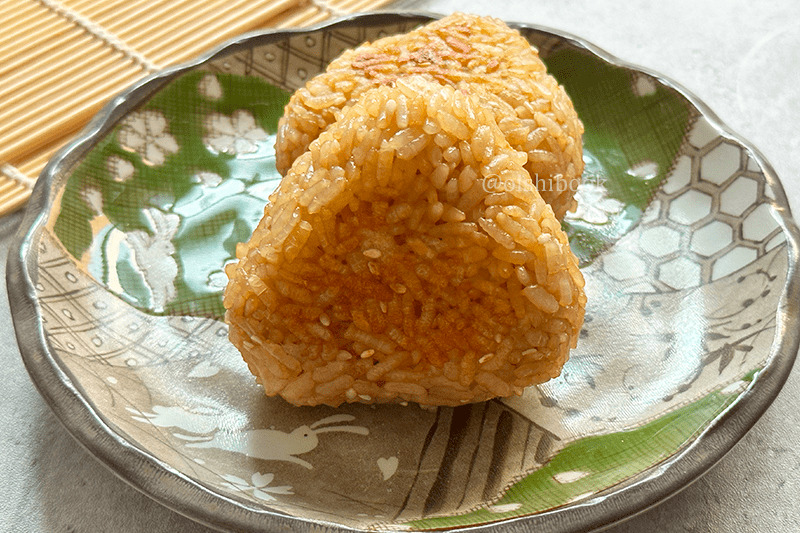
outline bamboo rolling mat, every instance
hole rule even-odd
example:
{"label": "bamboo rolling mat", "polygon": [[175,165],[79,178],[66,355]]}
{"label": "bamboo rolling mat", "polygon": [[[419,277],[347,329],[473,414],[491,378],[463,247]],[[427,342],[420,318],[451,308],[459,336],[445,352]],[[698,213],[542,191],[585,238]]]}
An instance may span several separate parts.
{"label": "bamboo rolling mat", "polygon": [[110,98],[139,79],[169,65],[184,62],[238,34],[261,28],[285,28],[311,25],[332,17],[385,6],[391,0],[205,0],[201,3],[193,0],[4,0],[0,5],[0,217],[20,208],[26,203],[38,175],[54,152],[72,138]]}

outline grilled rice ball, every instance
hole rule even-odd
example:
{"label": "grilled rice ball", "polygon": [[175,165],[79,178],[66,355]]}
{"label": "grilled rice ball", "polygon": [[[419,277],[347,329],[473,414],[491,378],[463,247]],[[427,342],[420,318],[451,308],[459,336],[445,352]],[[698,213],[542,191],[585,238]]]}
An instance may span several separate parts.
{"label": "grilled rice ball", "polygon": [[499,127],[512,147],[528,154],[526,168],[545,201],[550,204],[559,220],[574,207],[573,197],[583,171],[582,142],[583,127],[566,92],[546,70],[535,49],[520,34],[498,19],[456,13],[403,35],[386,37],[345,52],[330,64],[325,72],[315,77],[293,95],[279,124],[276,147],[278,169],[284,175],[295,160],[305,152],[312,141],[341,115],[342,110],[353,103],[364,92],[375,87],[394,84],[398,79],[415,74],[428,75],[442,85],[452,86],[479,96],[483,103],[494,110]]}
{"label": "grilled rice ball", "polygon": [[279,395],[296,405],[413,401],[423,405],[456,405],[522,393],[523,388],[558,376],[582,325],[585,304],[584,281],[560,224],[523,169],[527,156],[509,146],[494,114],[476,97],[426,76],[411,76],[366,91],[298,157],[272,196],[250,241],[237,246],[237,262],[226,267],[230,281],[223,296],[230,337],[269,396]]}

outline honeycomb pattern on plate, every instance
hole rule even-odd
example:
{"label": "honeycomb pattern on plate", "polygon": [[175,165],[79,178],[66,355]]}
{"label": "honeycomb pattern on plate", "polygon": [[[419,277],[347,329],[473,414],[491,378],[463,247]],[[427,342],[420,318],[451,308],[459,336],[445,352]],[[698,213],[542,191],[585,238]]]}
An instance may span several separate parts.
{"label": "honeycomb pattern on plate", "polygon": [[692,127],[682,154],[643,215],[640,225],[616,244],[614,248],[599,259],[606,274],[624,285],[624,292],[660,292],[693,288],[732,274],[766,254],[785,240],[772,211],[773,193],[752,153],[724,138],[705,118],[699,118]]}

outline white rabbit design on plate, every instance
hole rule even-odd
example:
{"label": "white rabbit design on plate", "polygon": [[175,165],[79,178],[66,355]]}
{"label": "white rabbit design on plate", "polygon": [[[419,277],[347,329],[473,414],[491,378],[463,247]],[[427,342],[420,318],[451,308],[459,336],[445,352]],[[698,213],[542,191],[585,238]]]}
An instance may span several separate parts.
{"label": "white rabbit design on plate", "polygon": [[128,407],[134,420],[149,423],[159,427],[173,427],[196,435],[190,435],[179,432],[171,432],[174,437],[187,441],[186,446],[192,448],[210,448],[228,451],[264,460],[291,462],[309,469],[314,467],[308,462],[296,456],[313,451],[319,444],[319,435],[328,432],[343,432],[361,435],[368,435],[369,431],[365,426],[331,425],[352,422],[355,416],[344,414],[333,415],[319,420],[309,425],[302,425],[289,432],[272,429],[254,429],[231,432],[220,432],[214,412],[204,408],[189,411],[180,407],[167,407],[155,405],[152,412],[141,412]]}
{"label": "white rabbit design on plate", "polygon": [[178,267],[177,262],[173,255],[176,251],[172,241],[178,230],[180,223],[180,217],[173,213],[164,213],[157,209],[151,208],[144,211],[144,215],[153,231],[152,235],[144,231],[136,230],[127,233],[126,240],[132,249],[135,263],[142,273],[145,281],[150,290],[153,310],[157,312],[162,312],[167,304],[176,296],[175,280],[178,274]]}

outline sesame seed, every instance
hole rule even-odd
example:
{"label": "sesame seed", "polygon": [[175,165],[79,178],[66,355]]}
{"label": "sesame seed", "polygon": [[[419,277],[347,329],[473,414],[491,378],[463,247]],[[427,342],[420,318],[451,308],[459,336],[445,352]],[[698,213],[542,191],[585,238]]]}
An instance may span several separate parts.
{"label": "sesame seed", "polygon": [[391,289],[395,292],[399,294],[404,294],[407,290],[407,288],[402,284],[396,283],[390,285]]}
{"label": "sesame seed", "polygon": [[379,250],[374,248],[371,248],[364,251],[363,250],[363,255],[371,259],[377,259],[381,257],[383,253]]}
{"label": "sesame seed", "polygon": [[478,363],[481,364],[482,364],[491,359],[496,354],[492,353],[488,353],[479,358]]}

